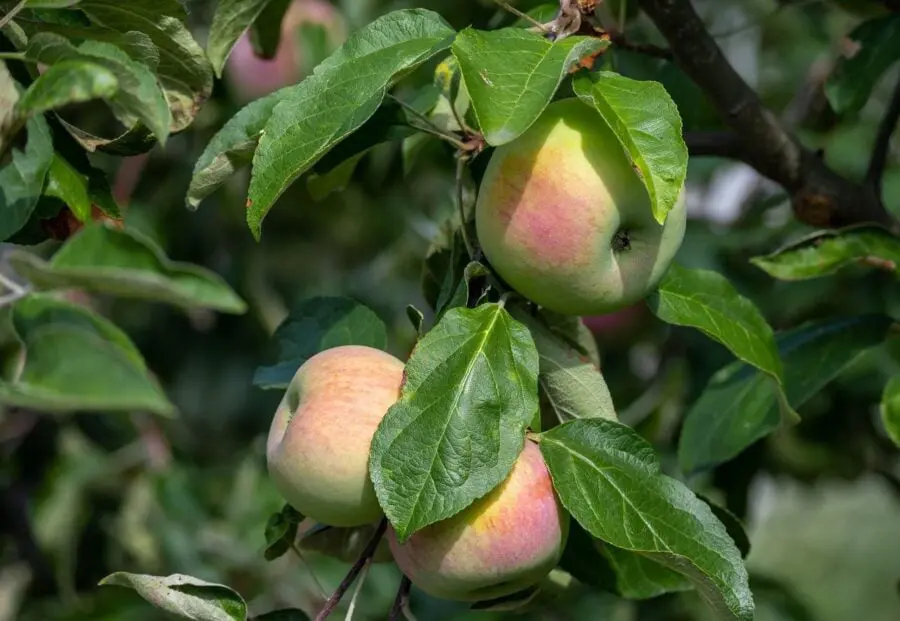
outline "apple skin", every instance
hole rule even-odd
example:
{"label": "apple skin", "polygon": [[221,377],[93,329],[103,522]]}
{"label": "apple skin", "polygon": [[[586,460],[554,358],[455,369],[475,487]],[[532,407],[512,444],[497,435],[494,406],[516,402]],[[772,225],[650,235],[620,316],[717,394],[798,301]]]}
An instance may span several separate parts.
{"label": "apple skin", "polygon": [[398,399],[404,371],[404,363],[383,351],[363,346],[339,346],[319,353],[307,360],[296,373],[275,414],[267,440],[267,458],[269,474],[276,488],[289,504],[305,516],[325,525],[346,527],[361,526],[375,522],[382,514],[368,472],[369,451],[373,435],[388,409]]}
{"label": "apple skin", "polygon": [[515,593],[539,582],[557,565],[565,545],[569,526],[569,517],[557,499],[548,470],[537,445],[528,440],[509,476],[501,485],[457,515],[419,530],[401,545],[392,528],[388,527],[387,536],[395,562],[416,587],[434,597],[469,602],[494,599]]}
{"label": "apple skin", "polygon": [[662,225],[655,221],[646,189],[616,137],[597,111],[577,99],[565,99],[550,104],[540,118],[519,138],[496,149],[485,171],[476,206],[476,229],[481,246],[493,269],[513,288],[536,303],[555,312],[572,315],[605,315],[640,301],[659,283],[681,244],[685,232],[686,214],[683,192]]}

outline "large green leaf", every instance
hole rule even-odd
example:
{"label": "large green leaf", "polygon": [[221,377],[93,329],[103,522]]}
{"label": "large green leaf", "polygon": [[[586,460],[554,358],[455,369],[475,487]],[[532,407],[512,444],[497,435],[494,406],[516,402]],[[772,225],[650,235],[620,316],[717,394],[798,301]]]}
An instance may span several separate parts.
{"label": "large green leaf", "polygon": [[253,23],[250,30],[250,41],[255,52],[260,58],[271,59],[275,57],[281,42],[282,26],[284,18],[293,1],[294,0],[269,0],[258,17]]}
{"label": "large green leaf", "polygon": [[370,456],[370,473],[380,503],[401,541],[425,526],[458,513],[504,480],[522,449],[525,431],[538,409],[537,388],[538,356],[527,328],[513,320],[501,304],[485,304],[473,309],[453,308],[418,343],[406,366],[406,377],[399,401],[389,409],[373,438]]}
{"label": "large green leaf", "polygon": [[638,600],[654,598],[665,594],[691,590],[694,586],[686,576],[656,561],[651,557],[629,550],[618,548],[598,541],[593,544],[598,547],[616,575],[616,591],[625,598]]}
{"label": "large green leaf", "polygon": [[497,146],[510,142],[527,130],[549,104],[561,81],[581,58],[605,48],[609,44],[596,37],[573,36],[554,42],[539,34],[519,28],[508,28],[486,32],[468,28],[459,33],[452,47],[464,80],[478,124],[488,144]]}
{"label": "large green leaf", "polygon": [[379,107],[387,90],[395,80],[449,46],[454,33],[441,17],[429,10],[398,10],[379,18],[351,36],[343,45],[317,67],[312,75],[291,89],[289,96],[277,104],[265,126],[254,156],[247,211],[248,224],[255,237],[260,237],[262,221],[277,199],[292,182],[309,169],[329,150],[360,127]]}
{"label": "large green leaf", "polygon": [[79,61],[100,65],[112,73],[118,82],[118,91],[108,98],[108,103],[123,124],[130,127],[139,121],[148,127],[162,144],[168,136],[171,117],[165,96],[152,72],[146,65],[131,58],[121,49],[112,44],[99,41],[86,41],[77,46],[61,35],[47,32],[33,35],[25,52],[28,58],[51,66],[64,61],[75,62]]}
{"label": "large green leaf", "polygon": [[617,418],[611,395],[599,366],[599,360],[592,359],[596,352],[596,345],[590,332],[579,319],[566,333],[553,329],[543,315],[532,316],[526,309],[511,309],[512,316],[528,327],[535,342],[540,360],[539,382],[543,406],[550,409],[547,413],[555,420],[545,421],[548,425],[583,418],[605,418],[613,420]]}
{"label": "large green leaf", "polygon": [[28,221],[41,195],[47,173],[53,158],[52,140],[50,130],[43,116],[37,115],[28,120],[26,125],[27,142],[23,151],[13,147],[11,160],[0,167],[0,240],[6,240],[21,229]]}
{"label": "large green leaf", "polygon": [[81,410],[106,411],[126,411],[143,410],[170,416],[176,411],[157,383],[150,375],[140,354],[125,334],[111,323],[81,306],[44,295],[32,294],[17,301],[13,308],[13,326],[22,346],[20,368],[15,375],[0,382],[0,403],[47,412],[71,412]]}
{"label": "large green leaf", "polygon": [[37,114],[73,103],[86,101],[99,98],[112,98],[118,90],[118,80],[113,72],[99,64],[82,59],[62,61],[50,67],[32,83],[22,96],[17,107],[18,112],[26,115]]}
{"label": "large green leaf", "polygon": [[236,43],[241,36],[255,21],[266,7],[273,0],[221,0],[217,5],[207,41],[207,55],[217,76],[221,77],[226,61]]}
{"label": "large green leaf", "polygon": [[752,620],[754,607],[747,574],[739,551],[724,526],[705,503],[680,482],[662,474],[654,449],[633,430],[616,422],[602,419],[583,419],[564,424],[541,435],[540,445],[561,501],[574,518],[592,535],[616,547],[636,552],[685,575],[721,619]]}
{"label": "large green leaf", "polygon": [[171,132],[178,132],[189,126],[212,91],[213,81],[212,67],[203,50],[194,39],[184,23],[188,15],[180,0],[134,0],[127,2],[116,0],[82,0],[78,7],[95,23],[120,33],[138,31],[146,34],[159,51],[159,63],[157,73],[171,109]]}
{"label": "large green leaf", "polygon": [[187,308],[207,308],[230,313],[244,313],[246,305],[221,277],[207,269],[187,263],[172,262],[151,240],[134,230],[117,228],[110,224],[94,221],[68,240],[49,262],[23,250],[12,252],[9,259],[15,269],[37,287],[45,289],[78,288],[121,296],[163,302]]}
{"label": "large green leaf", "polygon": [[175,574],[166,577],[120,572],[116,572],[99,581],[101,586],[119,586],[133,589],[143,598],[158,608],[177,617],[194,621],[246,621],[248,613],[247,605],[239,594],[227,586],[208,582],[187,575]]}
{"label": "large green leaf", "polygon": [[885,387],[880,407],[880,411],[884,427],[890,437],[897,446],[900,447],[900,376],[889,379]]}
{"label": "large green leaf", "polygon": [[843,268],[853,264],[866,265],[891,271],[900,276],[900,240],[884,228],[872,225],[864,225],[836,231],[818,232],[769,255],[752,258],[751,262],[774,277],[783,280],[801,280],[833,274]]}
{"label": "large green leaf", "polygon": [[[726,278],[717,272],[689,269],[673,263],[656,291],[648,297],[648,305],[657,317],[670,324],[695,328],[722,344],[738,358],[765,372],[770,378],[778,394],[782,395],[783,367],[771,328],[755,305],[748,299],[740,295]],[[780,401],[783,407],[782,413],[788,419],[796,419],[796,414],[782,397]]]}
{"label": "large green leaf", "polygon": [[677,107],[664,87],[659,82],[634,80],[612,72],[603,71],[576,78],[574,88],[579,98],[596,109],[613,131],[633,162],[648,191],[654,215],[658,223],[663,223],[668,213],[675,205],[683,190],[687,172],[688,152],[682,136],[682,120]]}
{"label": "large green leaf", "polygon": [[840,114],[857,112],[864,106],[882,75],[900,58],[900,15],[894,14],[862,22],[849,35],[848,52],[838,60],[831,75],[825,85],[825,93],[833,109]]}
{"label": "large green leaf", "polygon": [[349,298],[333,297],[315,297],[301,301],[288,315],[273,335],[280,349],[277,365],[257,369],[254,379],[254,384],[263,388],[286,389],[299,367],[312,356],[327,349],[344,345],[362,345],[384,350],[387,345],[387,330],[383,321],[369,308]]}
{"label": "large green leaf", "polygon": [[[736,361],[716,373],[686,415],[679,446],[679,461],[683,470],[690,473],[728,461],[754,442],[775,430],[781,422],[777,390],[767,375],[746,364]],[[861,353],[884,340],[892,320],[882,316],[858,316],[802,326],[778,335],[778,347],[785,364],[784,388],[788,402],[794,409],[799,407],[832,380]]]}

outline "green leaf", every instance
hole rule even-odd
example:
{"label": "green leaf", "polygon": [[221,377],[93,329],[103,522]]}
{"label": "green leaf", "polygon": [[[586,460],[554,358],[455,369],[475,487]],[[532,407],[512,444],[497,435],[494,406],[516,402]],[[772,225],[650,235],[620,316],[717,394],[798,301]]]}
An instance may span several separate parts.
{"label": "green leaf", "polygon": [[296,538],[299,524],[303,517],[287,505],[280,511],[270,516],[265,528],[266,548],[264,552],[264,558],[268,561],[272,561],[286,554],[291,548]]}
{"label": "green leaf", "polygon": [[423,527],[458,513],[504,481],[523,447],[525,430],[538,411],[537,388],[538,356],[527,328],[513,320],[501,304],[485,304],[473,309],[457,308],[449,310],[431,331],[419,341],[406,366],[406,377],[399,400],[389,409],[374,436],[370,454],[370,473],[379,501],[401,542]]}
{"label": "green leaf", "polygon": [[139,121],[148,127],[163,145],[168,137],[171,117],[165,96],[151,70],[143,63],[133,60],[121,49],[112,44],[99,41],[87,41],[76,47],[64,37],[47,32],[33,35],[25,53],[28,58],[49,65],[53,65],[65,61],[81,61],[100,65],[115,75],[119,88],[107,101],[123,125],[130,126]]}
{"label": "green leaf", "polygon": [[361,126],[379,107],[387,90],[397,78],[407,73],[449,45],[454,32],[439,15],[430,11],[415,9],[395,11],[377,19],[353,35],[337,50],[316,68],[313,74],[290,90],[290,96],[276,105],[265,127],[254,156],[248,203],[247,218],[252,234],[259,239],[262,221],[277,199],[293,181],[313,166],[326,152]]}
{"label": "green leaf", "polygon": [[595,539],[594,545],[598,547],[616,575],[616,592],[626,599],[640,600],[653,598],[669,593],[683,592],[693,589],[693,585],[686,576],[656,561],[651,557],[629,550],[618,548]]}
{"label": "green leaf", "polygon": [[150,239],[132,229],[120,229],[104,222],[92,222],[70,238],[49,262],[25,251],[16,251],[9,256],[11,264],[36,287],[44,289],[77,288],[125,297],[163,302],[185,308],[207,308],[228,313],[240,314],[246,310],[246,305],[221,277],[207,269],[187,263],[173,262]]}
{"label": "green leaf", "polygon": [[177,617],[194,621],[246,621],[248,612],[246,604],[239,594],[226,586],[208,582],[187,575],[175,574],[163,577],[122,572],[116,572],[99,581],[101,586],[119,586],[133,589],[142,597],[156,607]]}
{"label": "green leaf", "polygon": [[882,75],[900,58],[900,15],[893,14],[887,16],[865,21],[855,28],[848,36],[847,54],[839,58],[825,85],[825,93],[833,109],[840,114],[855,113],[862,109]]}
{"label": "green leaf", "polygon": [[[688,473],[711,467],[729,460],[756,441],[777,429],[781,421],[777,390],[767,375],[737,360],[714,374],[701,395],[686,414],[678,451],[681,468]],[[882,342],[892,321],[879,315],[865,315],[802,326],[778,335],[777,341],[779,352],[785,363],[784,387],[788,403],[794,408],[798,408],[837,376],[864,351]]]}
{"label": "green leaf", "polygon": [[715,517],[709,507],[680,482],[662,474],[654,449],[633,430],[616,422],[600,419],[584,419],[567,423],[541,435],[540,445],[561,501],[574,518],[592,535],[616,547],[637,552],[687,576],[719,618],[752,621],[754,607],[747,574],[740,553],[721,522]]}
{"label": "green leaf", "polygon": [[120,33],[135,31],[145,33],[159,50],[159,63],[157,72],[171,111],[171,132],[178,132],[190,125],[199,110],[211,93],[213,85],[213,74],[212,67],[203,50],[195,40],[184,23],[187,17],[186,9],[179,0],[154,0],[150,2],[123,2],[119,0],[82,0],[79,7],[93,22]]}
{"label": "green leaf", "polygon": [[886,384],[880,406],[880,411],[883,424],[889,436],[898,447],[900,447],[900,376],[890,379]]}
{"label": "green leaf", "polygon": [[387,346],[387,330],[383,321],[369,308],[349,298],[337,297],[315,297],[304,300],[294,308],[276,330],[274,337],[280,349],[277,365],[258,368],[254,378],[254,384],[266,389],[286,389],[298,369],[307,359],[324,350],[343,345],[362,345],[384,350]]}
{"label": "green leaf", "polygon": [[44,191],[45,195],[56,197],[66,204],[75,216],[82,222],[91,221],[92,209],[92,201],[88,189],[88,180],[76,170],[58,153],[55,152],[47,176],[47,182]]}
{"label": "green leaf", "polygon": [[437,314],[438,318],[442,316],[448,310],[453,308],[469,306],[470,300],[473,304],[477,301],[472,299],[473,295],[471,284],[474,279],[482,279],[489,274],[486,267],[480,262],[472,261],[467,264],[463,270],[462,275],[454,289],[445,289],[441,291],[443,297],[439,298]]}
{"label": "green leaf", "polygon": [[[532,316],[526,309],[516,307],[510,310],[512,316],[528,327],[535,342],[540,360],[539,382],[543,404],[551,420],[544,419],[544,425],[548,427],[580,418],[602,418],[617,420],[612,398],[600,368],[592,358],[591,353],[596,353],[596,347],[590,332],[579,319],[571,333],[564,336],[553,330],[543,315]],[[581,340],[593,346],[593,352],[582,351]]]}
{"label": "green leaf", "polygon": [[268,0],[258,18],[253,22],[250,32],[250,41],[255,52],[260,58],[271,59],[276,56],[281,40],[283,18],[294,0]]}
{"label": "green leaf", "polygon": [[648,191],[656,220],[662,224],[682,193],[687,173],[688,151],[682,136],[682,120],[677,107],[663,85],[657,82],[634,80],[612,72],[602,71],[574,79],[574,89],[579,98],[596,109],[611,128],[630,157]]}
{"label": "green leaf", "polygon": [[239,169],[249,164],[257,147],[259,137],[276,104],[288,97],[296,85],[278,90],[245,106],[222,127],[212,138],[196,163],[186,197],[186,203],[189,208],[196,209],[203,200],[217,189]]}
{"label": "green leaf", "polygon": [[116,94],[119,84],[115,74],[100,64],[79,59],[60,62],[52,66],[35,80],[22,96],[16,108],[23,115],[38,114],[70,104],[100,98],[111,98]]}
{"label": "green leaf", "polygon": [[0,241],[7,239],[20,230],[28,221],[41,195],[47,173],[53,158],[52,140],[50,130],[43,116],[37,114],[26,122],[27,140],[24,151],[12,147],[12,159],[0,168]]}
{"label": "green leaf", "polygon": [[[648,298],[648,305],[657,317],[670,324],[695,328],[722,344],[738,358],[754,366],[768,374],[778,386],[782,385],[783,367],[771,328],[755,305],[737,292],[725,277],[713,271],[688,269],[673,263],[657,289]],[[795,416],[794,412],[786,411],[787,416]]]}
{"label": "green leaf", "polygon": [[50,8],[52,9],[67,8],[77,5],[81,0],[26,0],[26,6],[29,8]]}
{"label": "green leaf", "polygon": [[882,227],[871,225],[864,225],[840,230],[818,232],[766,256],[752,258],[751,262],[775,278],[791,281],[815,278],[833,274],[850,265],[859,264],[889,270],[900,276],[900,240]]}
{"label": "green leaf", "polygon": [[595,37],[572,36],[552,43],[542,35],[519,28],[508,28],[486,32],[467,28],[459,33],[452,47],[470,97],[475,116],[488,144],[498,146],[512,141],[530,127],[550,102],[561,81],[581,58],[605,48],[609,43]]}
{"label": "green leaf", "polygon": [[343,191],[350,182],[360,160],[366,155],[367,150],[354,155],[329,171],[321,174],[314,172],[307,177],[307,189],[312,199],[316,202],[320,202],[335,192]]}
{"label": "green leaf", "polygon": [[140,354],[125,334],[112,323],[80,306],[39,294],[32,294],[17,301],[13,307],[13,325],[21,343],[24,361],[16,376],[0,382],[0,403],[42,411],[63,413],[83,410],[106,411],[124,411],[143,410],[167,416],[174,414],[175,410],[157,383],[150,375]]}
{"label": "green leaf", "polygon": [[211,62],[216,76],[221,77],[226,61],[236,43],[243,33],[254,23],[271,0],[221,0],[216,7],[207,42],[207,55]]}

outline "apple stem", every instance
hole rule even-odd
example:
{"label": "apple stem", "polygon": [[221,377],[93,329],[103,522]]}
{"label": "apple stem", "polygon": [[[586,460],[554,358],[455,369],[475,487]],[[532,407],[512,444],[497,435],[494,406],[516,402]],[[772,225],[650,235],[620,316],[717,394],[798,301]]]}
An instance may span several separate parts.
{"label": "apple stem", "polygon": [[463,176],[468,157],[463,155],[459,155],[457,160],[456,175],[456,199],[460,220],[460,229],[465,247],[470,259],[474,261],[476,254],[476,249],[470,238],[467,223],[466,212],[464,204],[464,185]]}
{"label": "apple stem", "polygon": [[412,616],[408,613],[409,597],[411,586],[411,581],[405,574],[401,579],[396,597],[390,612],[389,621],[400,621],[404,616],[408,619]]}
{"label": "apple stem", "polygon": [[351,567],[346,575],[330,598],[324,604],[321,610],[316,617],[314,621],[323,621],[329,617],[331,613],[335,610],[343,597],[352,585],[363,569],[371,560],[387,528],[387,519],[385,516],[379,523],[378,527],[357,561]]}

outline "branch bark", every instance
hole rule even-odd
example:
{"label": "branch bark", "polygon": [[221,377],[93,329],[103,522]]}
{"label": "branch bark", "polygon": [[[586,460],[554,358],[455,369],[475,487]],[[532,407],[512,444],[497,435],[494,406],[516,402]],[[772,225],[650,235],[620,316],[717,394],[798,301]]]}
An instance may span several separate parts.
{"label": "branch bark", "polygon": [[891,219],[872,185],[853,182],[832,171],[817,154],[803,147],[780,123],[773,112],[764,106],[753,89],[740,77],[725,57],[688,0],[639,0],[641,7],[668,41],[677,63],[705,93],[736,135],[739,157],[765,176],[784,186],[791,195],[795,214],[802,221],[814,226],[837,227],[864,222],[875,222],[889,226]]}

